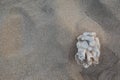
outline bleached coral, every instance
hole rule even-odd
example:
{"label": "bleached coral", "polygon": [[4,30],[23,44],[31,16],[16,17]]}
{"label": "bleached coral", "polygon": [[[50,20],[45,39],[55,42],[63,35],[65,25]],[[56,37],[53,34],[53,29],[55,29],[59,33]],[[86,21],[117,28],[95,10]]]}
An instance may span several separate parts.
{"label": "bleached coral", "polygon": [[76,60],[78,64],[82,64],[84,68],[88,68],[90,65],[95,64],[99,64],[100,50],[100,45],[99,38],[97,37],[95,32],[84,32],[83,34],[77,37],[78,43],[77,41],[76,45],[78,49],[78,51],[75,56],[75,60]]}

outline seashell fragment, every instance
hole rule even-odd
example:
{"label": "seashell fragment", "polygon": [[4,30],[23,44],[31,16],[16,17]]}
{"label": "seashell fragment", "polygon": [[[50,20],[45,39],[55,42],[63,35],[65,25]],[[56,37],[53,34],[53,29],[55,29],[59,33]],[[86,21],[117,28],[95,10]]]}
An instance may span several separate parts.
{"label": "seashell fragment", "polygon": [[88,43],[85,41],[80,41],[82,42],[77,42],[77,48],[82,48],[87,49],[88,47]]}
{"label": "seashell fragment", "polygon": [[90,42],[90,41],[94,41],[94,37],[92,36],[93,37],[89,36],[83,36],[82,35],[81,40],[86,40]]}
{"label": "seashell fragment", "polygon": [[90,41],[89,44],[92,48],[93,47],[96,45],[96,42],[94,41]]}
{"label": "seashell fragment", "polygon": [[100,49],[100,43],[98,38],[96,37],[95,39],[97,47]]}
{"label": "seashell fragment", "polygon": [[84,32],[83,35],[86,36],[96,36],[96,33],[94,32]]}
{"label": "seashell fragment", "polygon": [[78,49],[78,51],[75,56],[75,61],[76,59],[77,64],[82,64],[84,68],[88,68],[90,66],[94,64],[99,64],[100,50],[100,44],[99,39],[100,38],[96,37],[96,33],[94,32],[84,32],[83,34],[77,37],[78,43],[77,41],[76,45]]}

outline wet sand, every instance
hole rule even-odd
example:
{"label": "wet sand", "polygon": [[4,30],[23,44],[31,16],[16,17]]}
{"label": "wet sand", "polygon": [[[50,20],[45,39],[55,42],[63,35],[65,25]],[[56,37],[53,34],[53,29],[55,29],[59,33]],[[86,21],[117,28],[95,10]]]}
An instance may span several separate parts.
{"label": "wet sand", "polygon": [[[0,3],[0,60],[0,80],[120,80],[120,56],[119,52],[120,44],[120,16],[119,18],[120,9],[119,0],[1,0]],[[81,66],[77,65],[74,59],[74,56],[77,51],[77,49],[75,45],[76,41],[76,37],[86,31],[95,31],[100,39],[101,45],[101,50],[100,65],[92,66],[87,69],[82,68]]]}

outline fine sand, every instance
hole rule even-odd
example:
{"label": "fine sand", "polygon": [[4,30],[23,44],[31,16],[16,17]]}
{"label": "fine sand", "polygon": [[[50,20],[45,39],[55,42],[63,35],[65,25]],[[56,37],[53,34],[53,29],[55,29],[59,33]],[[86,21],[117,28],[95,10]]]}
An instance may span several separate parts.
{"label": "fine sand", "polygon": [[[0,0],[0,80],[120,80],[120,24],[120,0]],[[76,44],[76,37],[86,31],[92,31],[96,32],[98,37],[100,38],[101,47],[101,51],[100,64],[92,66],[87,69],[82,68],[81,66],[77,65],[74,59],[74,56],[77,51]]]}

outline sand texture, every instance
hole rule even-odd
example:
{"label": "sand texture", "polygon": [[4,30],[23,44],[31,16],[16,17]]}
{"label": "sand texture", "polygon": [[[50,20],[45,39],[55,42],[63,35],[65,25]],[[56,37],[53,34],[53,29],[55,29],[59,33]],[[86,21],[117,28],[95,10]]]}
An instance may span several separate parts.
{"label": "sand texture", "polygon": [[[120,0],[0,0],[0,80],[120,80]],[[96,32],[100,40],[101,46],[101,51],[100,62],[98,65],[87,68],[89,69],[84,69],[75,62],[74,56],[77,51],[76,44],[77,40],[76,37],[84,32],[90,32],[88,31]]]}

